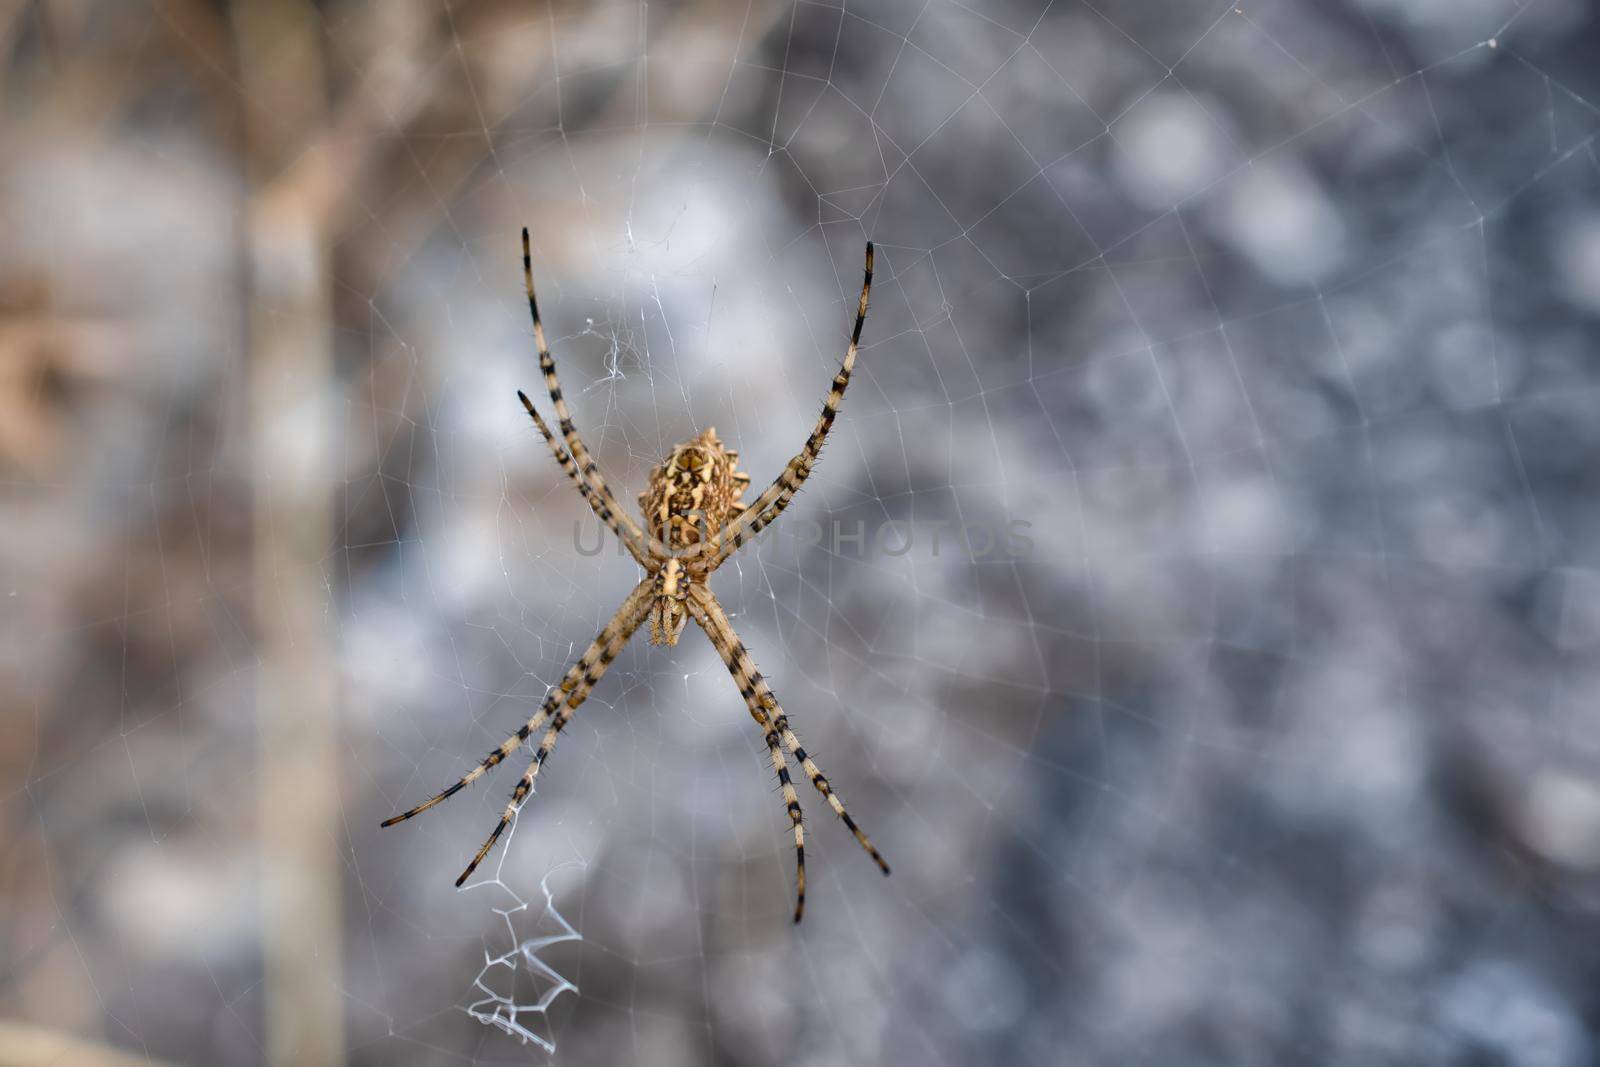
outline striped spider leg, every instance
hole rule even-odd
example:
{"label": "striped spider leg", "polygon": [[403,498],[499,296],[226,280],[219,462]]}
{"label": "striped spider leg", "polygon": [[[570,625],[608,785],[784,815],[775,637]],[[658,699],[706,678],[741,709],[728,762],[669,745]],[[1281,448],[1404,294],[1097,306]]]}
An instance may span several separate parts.
{"label": "striped spider leg", "polygon": [[538,711],[520,728],[487,755],[477,766],[427,801],[380,824],[385,828],[410,819],[434,807],[494,768],[536,732],[549,723],[532,760],[515,789],[499,822],[455,883],[459,888],[480,864],[533,788],[538,772],[553,749],[558,736],[635,631],[645,620],[654,596],[654,583],[648,579],[638,584],[578,660],[574,662],[559,685],[550,691]]}
{"label": "striped spider leg", "polygon": [[715,540],[705,574],[713,572],[744,544],[781,515],[810,474],[835,420],[854,367],[867,311],[874,266],[874,247],[869,241],[866,246],[864,276],[855,319],[847,351],[816,423],[802,448],[760,497],[743,510]]}
{"label": "striped spider leg", "polygon": [[650,557],[660,558],[667,554],[660,542],[646,536],[632,517],[617,502],[577,430],[565,401],[553,358],[547,343],[537,303],[532,276],[529,230],[524,226],[521,233],[525,287],[540,367],[566,446],[565,452],[526,395],[519,390],[518,396],[550,447],[558,463],[575,484],[600,519],[623,543],[637,562],[653,572]]}
{"label": "striped spider leg", "polygon": [[541,728],[546,731],[495,828],[456,883],[459,887],[486,856],[525,801],[558,736],[636,629],[649,619],[652,644],[674,646],[690,617],[707,635],[737,683],[754,720],[762,729],[792,825],[797,859],[796,923],[803,917],[805,895],[804,832],[801,808],[784,754],[785,750],[886,875],[890,868],[849,814],[797,739],[784,712],[705,581],[722,563],[781,514],[811,473],[834,422],[856,360],[872,280],[873,246],[867,243],[864,278],[849,347],[816,424],[803,447],[768,488],[748,506],[741,501],[750,477],[737,469],[738,453],[724,447],[713,428],[676,446],[650,474],[648,488],[638,497],[645,520],[644,528],[620,507],[572,421],[544,334],[533,287],[529,233],[522,232],[525,283],[540,365],[561,433],[559,440],[524,392],[517,395],[560,466],[602,523],[619,538],[646,575],[529,721],[456,782],[425,802],[382,823],[390,827],[436,806],[494,768]]}
{"label": "striped spider leg", "polygon": [[802,921],[805,899],[804,839],[801,810],[795,790],[778,748],[780,739],[814,786],[886,876],[891,872],[886,861],[850,816],[828,781],[800,744],[784,712],[714,595],[703,585],[696,585],[690,593],[689,612],[707,635],[735,680],[755,722],[764,730],[766,743],[780,782],[793,829],[797,861],[797,897],[794,922]]}

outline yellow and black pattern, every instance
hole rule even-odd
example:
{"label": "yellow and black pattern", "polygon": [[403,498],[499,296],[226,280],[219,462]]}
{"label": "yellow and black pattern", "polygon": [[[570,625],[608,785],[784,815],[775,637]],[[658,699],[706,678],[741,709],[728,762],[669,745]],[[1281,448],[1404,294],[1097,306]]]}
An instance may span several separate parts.
{"label": "yellow and black pattern", "polygon": [[742,510],[741,496],[750,484],[749,475],[737,469],[739,453],[724,446],[711,426],[699,436],[676,446],[663,463],[652,470],[648,489],[638,497],[650,534],[664,543],[670,551],[689,548],[722,530]]}
{"label": "yellow and black pattern", "polygon": [[[565,401],[553,358],[546,340],[533,285],[529,231],[525,226],[522,231],[522,245],[526,292],[541,369],[571,459],[594,494],[614,520],[606,523],[631,549],[644,541],[643,531],[633,519],[616,501],[577,430]],[[533,408],[524,395],[523,403],[533,415]]]}
{"label": "yellow and black pattern", "polygon": [[[769,747],[774,747],[780,738],[816,790],[820,793],[885,875],[891,873],[888,864],[848,813],[829,782],[798,741],[781,706],[715,598],[705,586],[696,586],[691,593],[691,612],[708,636],[732,675],[754,720],[766,730]],[[801,921],[804,902],[804,872],[802,839],[797,831],[798,872],[798,895],[795,922]],[[779,772],[780,782],[789,787],[785,795],[796,830],[800,828],[800,809],[786,769]]]}
{"label": "yellow and black pattern", "polygon": [[537,748],[533,759],[516,786],[499,822],[454,884],[461,886],[486,856],[531,791],[541,767],[550,754],[559,735],[637,628],[644,622],[651,601],[650,582],[641,582],[575,666],[580,672],[579,680],[555,715]]}
{"label": "yellow and black pattern", "polygon": [[567,451],[555,437],[526,394],[519,390],[517,395],[546,441],[560,467],[573,481],[581,495],[591,507],[600,521],[612,531],[626,547],[635,560],[642,566],[649,568],[649,559],[646,547],[619,525],[616,515],[607,504],[591,487],[585,480]]}
{"label": "yellow and black pattern", "polygon": [[[521,727],[487,755],[478,765],[447,788],[421,804],[383,822],[381,827],[388,827],[413,818],[447,799],[497,766],[546,723],[564,700],[568,705],[557,718],[562,722],[583,701],[634,631],[643,621],[653,598],[651,581],[646,580],[637,585],[617,613],[598,634],[583,654],[567,671],[561,683],[548,694],[536,713]],[[461,884],[481,860],[504,827],[503,822],[456,884]],[[545,739],[553,744],[551,735],[561,727],[555,726]],[[514,804],[521,802],[519,796],[514,798]],[[541,752],[548,752],[541,743]]]}
{"label": "yellow and black pattern", "polygon": [[781,515],[810,474],[835,420],[854,367],[867,311],[874,266],[874,246],[869,241],[866,246],[864,277],[851,339],[840,369],[835,376],[817,422],[802,449],[763,493],[747,507],[724,535],[706,569],[706,573],[712,572],[744,544]]}
{"label": "yellow and black pattern", "polygon": [[546,730],[498,823],[456,882],[459,888],[489,853],[529,794],[559,735],[635,631],[649,618],[653,643],[673,646],[690,616],[702,628],[729,669],[763,735],[790,820],[796,854],[796,923],[803,917],[806,891],[803,814],[783,751],[792,758],[886,876],[890,868],[851,816],[795,735],[784,712],[705,581],[717,567],[782,513],[811,472],[835,419],[854,366],[865,319],[873,269],[873,245],[867,243],[865,274],[849,346],[817,423],[804,446],[767,490],[747,508],[740,503],[751,479],[737,467],[738,453],[723,446],[713,427],[679,445],[651,472],[648,489],[639,496],[645,528],[620,508],[572,422],[545,338],[534,293],[528,230],[522,232],[524,275],[540,364],[565,443],[557,439],[524,392],[517,394],[560,466],[599,518],[624,544],[647,573],[536,713],[474,768],[433,798],[381,824],[393,826],[432,808],[495,768],[540,729]]}
{"label": "yellow and black pattern", "polygon": [[[769,755],[782,791],[787,813],[791,822],[796,855],[797,894],[794,921],[800,923],[804,912],[806,883],[805,870],[803,813],[794,785],[780,747],[780,735],[766,709],[765,705],[753,697],[754,689],[740,679],[736,670],[735,678],[745,696],[748,708],[757,725],[762,729]],[[716,624],[696,597],[689,605],[690,614],[708,635],[720,654],[725,646],[716,635]],[[728,656],[724,654],[723,659],[733,668]]]}

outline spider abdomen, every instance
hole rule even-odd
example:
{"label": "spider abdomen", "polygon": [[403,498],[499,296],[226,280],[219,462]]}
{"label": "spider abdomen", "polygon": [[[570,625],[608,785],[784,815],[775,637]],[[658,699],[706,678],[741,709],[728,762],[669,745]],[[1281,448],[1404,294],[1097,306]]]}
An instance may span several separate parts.
{"label": "spider abdomen", "polygon": [[701,435],[677,445],[651,473],[647,490],[639,496],[650,534],[672,549],[683,549],[699,543],[721,529],[740,512],[742,494],[749,484],[749,476],[737,469],[738,453],[723,446],[713,428],[707,428]]}

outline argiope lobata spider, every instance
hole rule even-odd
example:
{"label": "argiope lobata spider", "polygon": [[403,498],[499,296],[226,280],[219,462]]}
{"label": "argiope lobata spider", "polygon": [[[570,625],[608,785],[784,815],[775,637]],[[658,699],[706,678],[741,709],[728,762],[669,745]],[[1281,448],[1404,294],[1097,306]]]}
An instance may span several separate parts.
{"label": "argiope lobata spider", "polygon": [[780,742],[886,876],[890,870],[799,742],[777,700],[707,584],[710,574],[781,514],[812,471],[849,382],[867,310],[873,267],[873,245],[866,245],[864,278],[849,346],[817,422],[801,450],[754,503],[741,503],[750,476],[736,469],[738,453],[725,448],[712,428],[677,446],[650,474],[648,488],[639,497],[649,533],[619,506],[570,418],[545,337],[534,293],[528,230],[522,230],[525,281],[540,365],[566,446],[562,446],[524,392],[517,393],[559,464],[600,519],[647,573],[533,716],[464,776],[434,797],[382,824],[389,827],[426,811],[493,769],[536,731],[548,725],[530,765],[518,783],[498,823],[455,884],[461,886],[488,853],[526,799],[559,734],[637,628],[649,618],[652,644],[674,646],[690,617],[704,630],[732,675],[764,736],[791,821],[797,861],[796,923],[802,919],[805,897],[804,832],[801,807],[780,746]]}

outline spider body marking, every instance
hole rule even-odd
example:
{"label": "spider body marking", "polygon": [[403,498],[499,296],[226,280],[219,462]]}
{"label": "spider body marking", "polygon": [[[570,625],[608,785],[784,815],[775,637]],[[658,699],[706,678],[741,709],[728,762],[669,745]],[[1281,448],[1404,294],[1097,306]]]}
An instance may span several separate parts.
{"label": "spider body marking", "polygon": [[689,618],[688,599],[693,579],[677,557],[672,557],[656,574],[653,588],[654,598],[650,611],[651,644],[672,646],[677,644],[680,635]]}
{"label": "spider body marking", "polygon": [[650,474],[648,488],[638,497],[646,525],[642,527],[620,507],[576,428],[566,404],[545,337],[533,286],[529,233],[522,231],[525,284],[539,362],[562,436],[558,439],[525,393],[517,394],[559,465],[603,524],[612,530],[646,574],[530,719],[456,782],[423,803],[382,823],[387,827],[407,820],[437,805],[493,769],[540,730],[544,732],[496,827],[455,882],[459,888],[488,854],[528,796],[560,733],[634,632],[649,619],[652,644],[675,645],[690,618],[705,632],[730,672],[764,740],[784,798],[796,852],[796,923],[802,918],[805,899],[804,824],[785,751],[886,876],[890,869],[798,740],[782,708],[709,587],[709,576],[744,544],[781,515],[814,467],[850,380],[867,311],[874,257],[872,243],[866,245],[864,276],[849,346],[814,428],[801,449],[754,502],[742,501],[751,478],[738,469],[738,452],[726,449],[712,428],[676,446]]}
{"label": "spider body marking", "polygon": [[646,517],[650,533],[672,549],[681,550],[696,545],[723,528],[742,508],[741,497],[750,484],[749,475],[737,469],[739,452],[725,448],[712,426],[699,435],[676,446],[649,475],[649,488],[638,496],[641,508]]}
{"label": "spider body marking", "polygon": [[[688,549],[714,538],[742,508],[741,498],[751,479],[737,468],[739,452],[725,448],[712,426],[701,434],[676,446],[650,474],[648,487],[638,498],[650,535],[675,552]],[[650,614],[652,644],[674,646],[690,616],[687,601],[691,585],[705,576],[696,573],[695,562],[671,555],[656,570],[656,599]]]}

